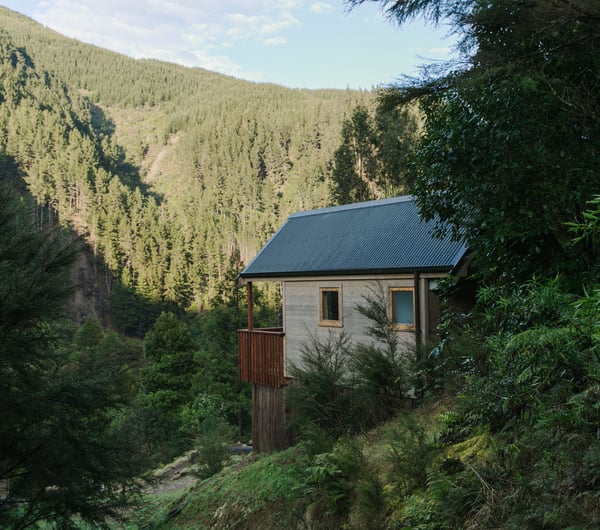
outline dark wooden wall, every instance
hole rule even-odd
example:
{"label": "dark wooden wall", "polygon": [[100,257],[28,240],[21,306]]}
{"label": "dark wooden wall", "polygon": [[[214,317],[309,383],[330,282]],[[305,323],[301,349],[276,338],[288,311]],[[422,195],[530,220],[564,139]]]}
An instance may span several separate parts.
{"label": "dark wooden wall", "polygon": [[287,421],[285,399],[285,387],[277,388],[254,384],[252,388],[252,425],[253,451],[260,453],[268,453],[285,449],[290,446],[290,437],[286,427]]}

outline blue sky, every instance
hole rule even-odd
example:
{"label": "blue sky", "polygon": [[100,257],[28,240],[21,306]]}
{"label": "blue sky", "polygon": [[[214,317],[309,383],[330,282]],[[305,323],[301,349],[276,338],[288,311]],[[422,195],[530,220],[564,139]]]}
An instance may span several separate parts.
{"label": "blue sky", "polygon": [[378,85],[390,83],[404,74],[415,75],[420,65],[450,58],[453,40],[447,36],[447,27],[436,28],[418,21],[400,28],[384,17],[378,4],[369,2],[348,12],[341,0],[0,0],[0,4],[23,14],[65,35],[137,58],[154,58],[190,66],[195,66],[249,80],[275,83],[294,88],[339,88],[370,89]]}

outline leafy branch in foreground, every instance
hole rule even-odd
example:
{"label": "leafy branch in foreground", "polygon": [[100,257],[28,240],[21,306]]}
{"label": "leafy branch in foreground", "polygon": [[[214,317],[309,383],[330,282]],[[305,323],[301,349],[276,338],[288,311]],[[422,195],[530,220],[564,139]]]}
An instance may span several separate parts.
{"label": "leafy branch in foreground", "polygon": [[[395,110],[408,101],[418,102],[424,113],[424,132],[417,145],[409,186],[425,219],[437,222],[439,230],[465,239],[482,276],[493,281],[525,281],[533,275],[552,276],[560,271],[575,284],[590,265],[588,257],[596,252],[593,239],[585,238],[573,243],[566,222],[581,222],[589,200],[598,194],[598,168],[600,157],[600,96],[595,88],[600,80],[600,35],[597,31],[600,5],[590,0],[489,0],[410,0],[402,1],[380,0],[376,1],[390,18],[402,24],[420,16],[436,24],[446,23],[458,40],[459,60],[441,72],[424,71],[420,79],[407,79],[382,91],[381,95],[387,106]],[[351,6],[361,5],[367,0],[348,0]]]}
{"label": "leafy branch in foreground", "polygon": [[8,191],[0,189],[0,345],[0,480],[7,486],[7,494],[0,499],[0,527],[17,529],[43,522],[59,528],[72,528],[74,515],[93,525],[101,525],[107,517],[118,517],[121,508],[130,501],[135,462],[127,441],[113,436],[110,429],[114,414],[124,405],[123,380],[112,365],[86,355],[78,356],[60,326],[62,306],[68,293],[68,267],[73,261],[76,247],[58,232],[38,232],[29,225],[27,215]]}

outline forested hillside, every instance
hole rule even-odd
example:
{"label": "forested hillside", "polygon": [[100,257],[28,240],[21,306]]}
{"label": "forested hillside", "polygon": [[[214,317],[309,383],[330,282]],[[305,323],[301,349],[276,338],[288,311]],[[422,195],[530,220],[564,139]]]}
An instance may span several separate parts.
{"label": "forested hillside", "polygon": [[[306,91],[246,82],[205,71],[155,61],[135,60],[63,37],[25,17],[0,7],[0,271],[0,288],[3,300],[0,326],[2,399],[0,403],[0,527],[25,528],[42,521],[65,529],[77,518],[94,524],[119,514],[137,493],[131,482],[153,467],[195,447],[202,454],[203,476],[215,473],[222,465],[224,445],[249,435],[250,387],[238,380],[236,330],[245,325],[245,298],[237,295],[236,274],[292,211],[399,193],[405,184],[407,158],[418,131],[415,108],[378,115],[375,93],[354,91]],[[257,292],[256,325],[277,324],[276,292]]]}
{"label": "forested hillside", "polygon": [[[0,7],[0,527],[121,527],[125,515],[133,528],[354,528],[591,530],[600,527],[600,226],[600,8],[597,0],[376,0],[399,25],[417,17],[448,25],[458,38],[460,59],[378,92],[288,90],[154,61],[137,61],[68,39]],[[413,194],[423,216],[469,245],[469,283],[477,293],[471,307],[453,304],[463,285],[451,278],[438,284],[443,313],[437,343],[402,351],[383,298],[361,308],[373,322],[371,344],[354,343],[344,334],[307,345],[286,396],[297,444],[284,453],[232,458],[228,445],[250,432],[250,388],[237,377],[236,329],[246,322],[245,300],[234,289],[236,273],[291,211],[396,194],[405,188]],[[196,487],[156,496],[135,478],[193,448]],[[65,317],[62,303],[69,295],[68,267],[80,293],[77,304],[106,297],[104,309],[76,308],[77,322]],[[277,323],[273,293],[256,290],[254,320],[258,328]],[[140,493],[142,509],[124,511]],[[354,8],[370,0],[345,0]]]}
{"label": "forested hillside", "polygon": [[[135,60],[63,37],[16,13],[0,7],[2,51],[2,148],[38,203],[39,224],[55,215],[64,223],[71,223],[90,245],[96,257],[124,287],[151,301],[201,309],[217,294],[229,269],[239,270],[291,212],[327,205],[334,201],[334,153],[341,140],[341,127],[359,107],[368,118],[374,107],[374,94],[368,92],[291,90],[279,86],[246,82],[205,71],[149,60]],[[372,185],[367,197],[399,190],[396,176],[393,187],[381,182]],[[120,323],[123,330],[135,331],[136,322]],[[115,307],[121,305],[119,285]]]}
{"label": "forested hillside", "polygon": [[[292,450],[236,466],[150,512],[145,520],[164,528],[200,527],[221,528],[401,529],[588,530],[600,528],[600,90],[600,3],[596,0],[375,0],[388,16],[401,25],[417,17],[448,26],[458,40],[459,61],[423,70],[423,75],[386,88],[381,97],[387,109],[418,100],[424,115],[423,133],[417,142],[408,183],[423,216],[437,224],[439,231],[463,238],[468,244],[477,297],[469,311],[450,302],[461,287],[452,281],[441,286],[445,302],[439,342],[396,356],[397,338],[382,301],[371,306],[375,344],[366,346],[343,336],[308,343],[287,393],[301,441]],[[403,410],[397,401],[408,385],[413,384],[417,397],[414,410]],[[397,417],[367,433],[363,427],[385,415],[390,404]],[[358,6],[371,0],[347,0],[347,5]]]}

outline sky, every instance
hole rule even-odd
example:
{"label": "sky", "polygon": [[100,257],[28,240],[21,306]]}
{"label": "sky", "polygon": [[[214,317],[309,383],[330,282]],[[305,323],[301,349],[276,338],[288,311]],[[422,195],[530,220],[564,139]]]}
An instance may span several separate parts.
{"label": "sky", "polygon": [[378,3],[368,2],[349,11],[342,0],[0,0],[0,4],[25,15],[64,35],[136,58],[153,58],[192,67],[197,67],[251,81],[275,83],[293,88],[308,88],[369,89],[394,82],[404,75],[417,75],[419,66],[451,58],[453,43],[445,27],[436,28],[418,21],[401,27],[385,18]]}

